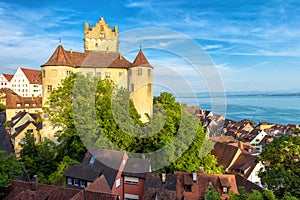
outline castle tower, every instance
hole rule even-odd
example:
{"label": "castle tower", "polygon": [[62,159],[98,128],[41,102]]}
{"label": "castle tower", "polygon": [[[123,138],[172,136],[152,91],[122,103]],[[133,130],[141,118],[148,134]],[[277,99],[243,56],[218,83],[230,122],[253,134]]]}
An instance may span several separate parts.
{"label": "castle tower", "polygon": [[148,119],[145,114],[152,115],[153,103],[153,67],[151,66],[146,58],[143,53],[141,49],[140,50],[134,61],[132,65],[129,69],[128,76],[128,88],[131,93],[131,97],[138,112],[141,116],[141,120],[144,122],[148,121]]}
{"label": "castle tower", "polygon": [[109,28],[109,26],[105,21],[103,17],[101,17],[99,22],[96,23],[96,25],[90,28],[89,23],[85,22],[84,29],[84,47],[85,51],[97,51],[114,52],[118,52],[118,27],[114,25],[114,29]]}

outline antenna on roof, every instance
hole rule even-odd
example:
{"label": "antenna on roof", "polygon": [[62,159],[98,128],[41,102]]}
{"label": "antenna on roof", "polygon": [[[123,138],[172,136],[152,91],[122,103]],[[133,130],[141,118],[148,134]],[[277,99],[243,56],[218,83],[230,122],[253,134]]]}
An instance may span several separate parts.
{"label": "antenna on roof", "polygon": [[142,48],[142,45],[140,45],[140,52]]}
{"label": "antenna on roof", "polygon": [[61,38],[59,38],[59,43],[61,43]]}

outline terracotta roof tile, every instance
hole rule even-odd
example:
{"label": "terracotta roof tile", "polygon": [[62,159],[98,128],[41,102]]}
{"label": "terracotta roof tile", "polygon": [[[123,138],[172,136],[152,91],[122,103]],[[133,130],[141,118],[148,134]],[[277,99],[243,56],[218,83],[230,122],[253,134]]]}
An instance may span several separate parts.
{"label": "terracotta roof tile", "polygon": [[143,50],[140,50],[134,61],[132,65],[133,67],[140,66],[151,67],[150,63],[148,61],[142,51]]}
{"label": "terracotta roof tile", "polygon": [[118,53],[95,51],[86,51],[83,53],[81,52],[67,51],[61,46],[63,45],[59,45],[53,54],[50,58],[42,67],[45,66],[58,66],[81,67],[104,67],[102,68],[111,67],[122,67],[127,68],[131,66],[131,63],[121,55]]}
{"label": "terracotta roof tile", "polygon": [[88,186],[84,189],[87,191],[99,192],[110,193],[112,192],[111,189],[108,184],[104,176],[105,175],[102,175],[99,177]]}
{"label": "terracotta roof tile", "polygon": [[12,74],[3,74],[3,75],[8,81],[12,81],[10,80],[14,77],[13,76]]}
{"label": "terracotta roof tile", "polygon": [[42,84],[42,79],[41,81],[40,75],[41,71],[40,70],[36,70],[21,68],[21,69],[27,78],[31,85],[32,84]]}

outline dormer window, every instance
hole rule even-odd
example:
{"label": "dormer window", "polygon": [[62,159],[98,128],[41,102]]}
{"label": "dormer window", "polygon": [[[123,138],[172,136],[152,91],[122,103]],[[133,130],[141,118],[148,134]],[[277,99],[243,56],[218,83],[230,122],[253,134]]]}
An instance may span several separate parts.
{"label": "dormer window", "polygon": [[226,194],[228,193],[228,187],[223,187],[223,193]]}
{"label": "dormer window", "polygon": [[89,162],[89,164],[94,164],[96,158],[93,156],[92,156]]}
{"label": "dormer window", "polygon": [[185,192],[191,192],[191,185],[185,185]]}

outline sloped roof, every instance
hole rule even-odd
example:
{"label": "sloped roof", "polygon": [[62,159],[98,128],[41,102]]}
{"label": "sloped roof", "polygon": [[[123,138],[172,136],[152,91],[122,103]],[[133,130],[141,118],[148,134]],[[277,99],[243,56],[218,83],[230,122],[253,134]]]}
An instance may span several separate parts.
{"label": "sloped roof", "polygon": [[161,175],[160,173],[152,172],[148,172],[145,179],[144,193],[143,200],[152,200],[156,197],[159,199],[176,199],[176,175],[172,174],[167,174],[166,177],[166,181],[164,185],[161,180]]}
{"label": "sloped roof", "polygon": [[12,74],[4,74],[3,72],[3,76],[9,81],[12,81],[10,80],[14,77],[13,76]]}
{"label": "sloped roof", "polygon": [[253,183],[245,178],[238,174],[236,174],[235,177],[237,186],[240,187],[244,187],[246,193],[249,194],[253,192],[253,190],[257,190],[261,192],[263,191],[263,188],[262,188],[254,183]]}
{"label": "sloped roof", "polygon": [[[91,182],[95,180],[102,174],[103,174],[110,188],[112,188],[119,169],[123,159],[123,157],[125,153],[121,151],[108,150],[93,148],[89,148],[82,162],[83,163],[73,165],[71,166],[65,171],[64,176],[66,176],[91,181]],[[94,157],[97,159],[93,163],[89,163],[92,157]]]}
{"label": "sloped roof", "polygon": [[42,79],[41,81],[40,75],[41,71],[39,70],[35,70],[23,68],[20,68],[23,72],[27,78],[30,84],[42,84]]}
{"label": "sloped roof", "polygon": [[150,63],[148,61],[142,51],[143,50],[140,50],[134,61],[132,65],[134,67],[138,66],[151,67]]}
{"label": "sloped roof", "polygon": [[[257,164],[255,161],[257,157],[247,153],[241,153],[233,164],[229,169],[229,171],[234,171],[239,173],[243,176],[247,178],[248,178],[253,170]],[[244,173],[240,173],[242,172],[240,171],[244,171]]]}
{"label": "sloped roof", "polygon": [[149,172],[150,168],[150,160],[134,158],[128,158],[128,159],[125,165],[124,169],[122,173],[123,176],[132,176],[136,177],[145,178],[146,177],[146,173]]}
{"label": "sloped roof", "polygon": [[[200,199],[207,189],[211,187],[215,188],[217,192],[222,193],[223,186],[224,187],[228,187],[232,192],[237,193],[238,193],[235,177],[234,175],[230,175],[212,174],[197,173],[197,179],[194,183],[192,180],[192,173],[186,172],[174,172],[174,173],[177,177],[177,199],[182,199],[183,196],[185,200],[186,199],[189,200]],[[192,192],[185,192],[186,180],[188,178],[190,179],[188,185],[191,185]],[[223,194],[221,199],[224,199],[229,196],[227,194]]]}
{"label": "sloped roof", "polygon": [[211,153],[215,156],[217,157],[218,164],[222,165],[225,168],[223,169],[227,169],[230,165],[233,160],[234,156],[238,153],[238,147],[236,147],[231,145],[225,144],[227,143],[216,142],[214,148]]}
{"label": "sloped roof", "polygon": [[47,66],[58,66],[81,67],[118,67],[127,68],[131,66],[131,63],[121,55],[118,53],[111,52],[91,51],[80,52],[68,51],[64,50],[63,46],[59,45],[50,58],[42,67]]}
{"label": "sloped roof", "polygon": [[87,199],[90,200],[117,200],[118,196],[113,194],[97,191],[92,191],[84,189],[68,188],[60,187],[58,186],[46,185],[38,183],[36,188],[35,183],[31,182],[17,181],[11,181],[11,185],[9,188],[9,194],[3,199],[6,200],[58,200],[62,199],[83,200]]}
{"label": "sloped roof", "polygon": [[78,189],[65,188],[56,186],[48,185],[46,185],[38,183],[36,188],[33,182],[15,181],[11,181],[11,185],[9,188],[9,194],[3,199],[6,200],[29,200],[27,199],[36,200],[48,200],[65,199],[69,199],[79,192],[81,191]]}
{"label": "sloped roof", "polygon": [[15,133],[11,136],[11,138],[15,138],[16,137],[26,128],[31,124],[32,124],[37,128],[35,129],[40,130],[42,127],[42,122],[38,123],[33,122],[31,121],[27,121],[27,122],[23,124],[15,129]]}
{"label": "sloped roof", "polygon": [[99,177],[88,186],[84,189],[87,191],[100,192],[108,193],[111,193],[112,191],[107,182],[104,176],[105,175],[102,175]]}

